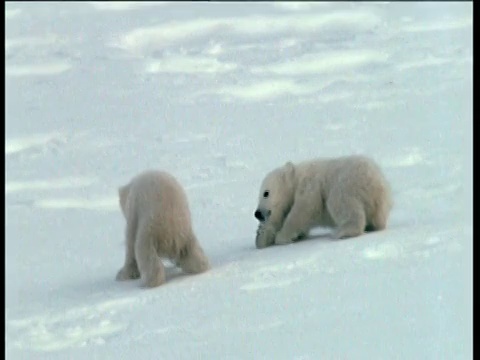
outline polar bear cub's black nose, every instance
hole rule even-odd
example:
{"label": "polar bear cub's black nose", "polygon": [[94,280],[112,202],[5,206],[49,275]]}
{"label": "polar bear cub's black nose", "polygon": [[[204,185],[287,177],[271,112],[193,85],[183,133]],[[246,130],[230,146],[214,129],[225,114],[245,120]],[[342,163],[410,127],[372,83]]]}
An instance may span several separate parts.
{"label": "polar bear cub's black nose", "polygon": [[262,212],[258,210],[256,210],[254,214],[255,218],[259,220],[260,221],[264,221],[265,219]]}

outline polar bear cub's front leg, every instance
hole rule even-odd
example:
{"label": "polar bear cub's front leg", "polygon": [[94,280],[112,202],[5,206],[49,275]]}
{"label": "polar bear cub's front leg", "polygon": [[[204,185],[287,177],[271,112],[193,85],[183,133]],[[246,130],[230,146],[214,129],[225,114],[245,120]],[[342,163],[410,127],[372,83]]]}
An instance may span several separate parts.
{"label": "polar bear cub's front leg", "polygon": [[277,234],[275,238],[275,244],[280,245],[284,245],[289,244],[301,238],[305,237],[308,233],[310,229],[311,211],[309,208],[309,202],[301,201],[296,201],[293,206],[286,218],[281,229]]}
{"label": "polar bear cub's front leg", "polygon": [[275,244],[280,245],[284,245],[292,243],[300,238],[305,237],[308,233],[312,225],[311,221],[314,213],[320,213],[317,205],[315,204],[320,201],[315,194],[321,193],[319,192],[318,185],[313,182],[304,179],[299,185],[295,193],[293,205],[285,219],[282,226],[275,239]]}

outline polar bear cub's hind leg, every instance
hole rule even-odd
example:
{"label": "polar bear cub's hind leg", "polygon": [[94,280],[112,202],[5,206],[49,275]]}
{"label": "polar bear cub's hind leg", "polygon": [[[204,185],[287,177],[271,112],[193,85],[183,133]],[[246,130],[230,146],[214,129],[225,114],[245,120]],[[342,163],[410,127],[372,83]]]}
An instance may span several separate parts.
{"label": "polar bear cub's hind leg", "polygon": [[118,271],[116,278],[117,281],[131,280],[140,278],[140,274],[135,256],[135,245],[136,227],[136,223],[135,219],[131,219],[131,220],[127,222],[126,231],[126,250],[125,263],[123,267]]}
{"label": "polar bear cub's hind leg", "polygon": [[204,272],[210,269],[209,261],[205,254],[203,250],[198,243],[194,236],[193,236],[186,246],[181,250],[178,258],[176,263],[185,273],[190,274],[196,274]]}
{"label": "polar bear cub's hind leg", "polygon": [[367,219],[367,224],[365,228],[366,232],[378,231],[385,230],[387,223],[389,214],[393,205],[393,203],[390,192],[389,186],[384,179],[381,187],[379,187],[379,191],[377,193],[377,197],[374,202],[373,208],[374,208],[373,212],[369,219]]}
{"label": "polar bear cub's hind leg", "polygon": [[375,212],[372,217],[372,224],[373,230],[379,231],[385,229],[387,224],[389,213],[392,207],[392,202],[389,191],[385,189],[385,195],[381,198],[380,203],[375,210]]}
{"label": "polar bear cub's hind leg", "polygon": [[336,226],[333,236],[336,239],[342,239],[359,236],[363,233],[367,225],[365,211],[362,203],[353,197],[334,196],[337,194],[333,194],[327,201],[327,206],[332,217],[335,222]]}
{"label": "polar bear cub's hind leg", "polygon": [[155,240],[156,240],[152,232],[146,227],[144,226],[139,228],[136,239],[135,246],[135,253],[139,270],[143,281],[146,287],[156,287],[166,283],[165,269],[158,255],[154,245]]}

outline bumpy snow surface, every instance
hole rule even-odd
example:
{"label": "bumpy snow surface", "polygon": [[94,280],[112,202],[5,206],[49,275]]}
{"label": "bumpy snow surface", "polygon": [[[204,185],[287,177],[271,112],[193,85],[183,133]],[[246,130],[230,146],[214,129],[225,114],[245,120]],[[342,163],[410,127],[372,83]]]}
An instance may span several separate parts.
{"label": "bumpy snow surface", "polygon": [[[472,82],[472,3],[152,3],[148,2],[70,3],[6,3],[6,354],[8,359],[456,359],[468,359],[472,357]],[[290,161],[362,153],[376,158],[391,183],[395,204],[386,230],[343,241],[332,241],[329,229],[315,229],[310,239],[293,244],[257,250],[254,245],[257,222],[254,217],[260,183],[267,171]],[[117,189],[140,171],[153,168],[169,171],[183,184],[189,198],[195,232],[212,263],[210,272],[187,277],[167,261],[167,284],[154,289],[142,289],[140,280],[118,283],[114,279],[124,260],[124,221],[118,205]]]}

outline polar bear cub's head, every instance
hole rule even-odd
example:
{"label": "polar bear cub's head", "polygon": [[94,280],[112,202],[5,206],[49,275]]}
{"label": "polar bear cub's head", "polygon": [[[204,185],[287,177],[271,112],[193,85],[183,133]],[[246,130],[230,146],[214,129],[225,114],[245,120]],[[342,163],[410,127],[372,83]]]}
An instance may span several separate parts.
{"label": "polar bear cub's head", "polygon": [[269,220],[272,216],[282,221],[284,217],[289,210],[293,201],[295,172],[295,167],[291,162],[287,162],[284,166],[276,169],[267,174],[262,183],[260,189],[258,206],[254,214],[256,219],[263,223]]}

